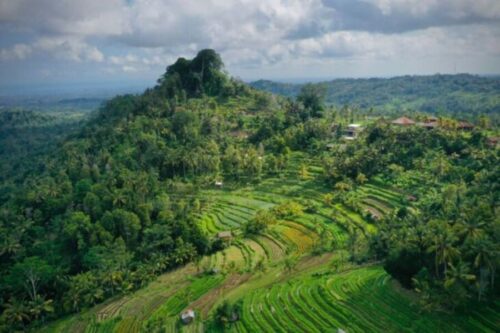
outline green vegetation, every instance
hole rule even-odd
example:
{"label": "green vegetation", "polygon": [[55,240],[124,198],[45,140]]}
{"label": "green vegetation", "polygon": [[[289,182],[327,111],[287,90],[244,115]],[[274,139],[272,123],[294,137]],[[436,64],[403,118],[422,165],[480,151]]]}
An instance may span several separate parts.
{"label": "green vegetation", "polygon": [[0,109],[0,202],[5,202],[10,194],[23,180],[27,173],[43,168],[43,158],[50,153],[69,135],[78,129],[88,117],[88,112],[82,110],[64,111],[30,111],[22,109]]}
{"label": "green vegetation", "polygon": [[[451,118],[441,118],[439,128],[429,130],[418,126],[396,127],[381,119],[373,119],[324,106],[322,87],[306,86],[295,101],[260,92],[226,76],[221,59],[213,50],[202,50],[193,60],[181,59],[168,68],[155,87],[140,95],[119,96],[107,102],[90,120],[37,160],[44,168],[28,168],[22,178],[3,174],[9,187],[0,206],[0,331],[85,332],[233,332],[322,332],[343,329],[348,332],[385,331],[444,332],[495,331],[498,326],[499,290],[495,275],[500,263],[498,205],[498,149],[488,145],[487,136],[499,133],[493,121],[469,132],[457,130]],[[343,140],[343,127],[355,117],[361,117],[365,128],[356,140]],[[192,308],[196,315],[193,322],[184,326],[179,314]]]}
{"label": "green vegetation", "polygon": [[386,114],[397,115],[403,110],[414,113],[418,111],[439,115],[454,116],[460,118],[472,119],[483,114],[489,114],[498,125],[498,116],[500,101],[500,79],[496,77],[482,77],[465,74],[451,75],[436,74],[431,76],[405,76],[386,79],[381,78],[359,79],[337,79],[312,85],[282,83],[263,80],[250,83],[252,87],[288,97],[298,97],[304,87],[319,89],[325,92],[324,96],[327,103],[338,108],[349,106],[356,109],[364,110],[372,115],[379,114]]}

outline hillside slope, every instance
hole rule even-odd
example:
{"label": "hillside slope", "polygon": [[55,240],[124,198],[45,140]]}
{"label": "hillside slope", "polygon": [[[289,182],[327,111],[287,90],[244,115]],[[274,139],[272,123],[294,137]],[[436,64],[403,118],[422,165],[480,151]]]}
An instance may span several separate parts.
{"label": "hillside slope", "polygon": [[[373,108],[388,111],[405,109],[433,113],[442,113],[464,115],[472,113],[500,113],[500,77],[482,77],[465,74],[451,75],[441,75],[437,74],[430,76],[405,76],[390,78],[350,79],[338,79],[314,84],[326,88],[326,102],[335,106],[341,107],[345,105],[357,106],[363,108]],[[293,84],[261,80],[250,83],[251,87],[289,97],[297,96],[304,84]]]}

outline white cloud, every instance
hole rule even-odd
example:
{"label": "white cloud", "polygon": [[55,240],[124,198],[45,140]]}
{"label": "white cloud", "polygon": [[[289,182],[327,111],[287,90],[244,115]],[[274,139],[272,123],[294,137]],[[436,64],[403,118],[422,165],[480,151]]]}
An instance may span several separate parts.
{"label": "white cloud", "polygon": [[344,61],[366,59],[385,59],[389,67],[391,61],[407,58],[471,56],[473,60],[483,56],[499,57],[500,23],[500,0],[249,0],[87,0],[83,1],[57,0],[0,0],[0,25],[4,28],[0,36],[24,36],[0,51],[0,62],[22,61],[48,55],[57,60],[61,59],[82,63],[101,63],[111,72],[141,73],[161,70],[180,56],[191,57],[201,48],[211,47],[221,53],[225,62],[231,69],[268,67],[279,63],[288,64],[322,62],[326,65],[333,59]]}
{"label": "white cloud", "polygon": [[481,25],[456,28],[452,30],[443,27],[433,28],[395,35],[390,35],[379,33],[372,33],[360,31],[342,31],[328,33],[318,37],[300,40],[294,43],[287,43],[288,48],[280,48],[284,54],[292,52],[304,57],[326,57],[330,58],[345,57],[383,59],[394,57],[411,57],[424,59],[428,57],[441,56],[458,56],[462,57],[480,55],[488,55],[500,57],[500,44],[496,42],[500,39],[500,33],[493,33]]}
{"label": "white cloud", "polygon": [[72,38],[56,37],[43,37],[29,45],[25,44],[17,44],[10,48],[0,49],[0,58],[2,61],[15,60],[22,60],[33,54],[39,54],[43,53],[51,55],[59,59],[69,60],[79,62],[85,61],[96,62],[101,62],[105,59],[103,53],[96,47],[80,40]]}
{"label": "white cloud", "polygon": [[88,44],[80,40],[72,38],[56,37],[51,38],[39,38],[33,45],[33,49],[51,54],[58,58],[79,62],[84,61],[101,62],[104,60],[104,56],[101,51],[94,46]]}
{"label": "white cloud", "polygon": [[448,16],[457,19],[464,18],[470,16],[477,16],[485,18],[500,18],[500,2],[496,0],[415,0],[363,0],[369,3],[372,3],[379,7],[386,16],[395,13],[401,13],[406,12],[416,17],[430,15],[439,11],[441,15]]}
{"label": "white cloud", "polygon": [[15,44],[13,47],[5,49],[0,50],[0,60],[4,60],[3,61],[15,59],[20,60],[24,59],[30,55],[32,51],[32,49],[29,45],[23,44]]}
{"label": "white cloud", "polygon": [[0,0],[0,22],[9,23],[18,30],[23,31],[34,32],[52,35],[76,35],[80,36],[103,35],[115,35],[122,34],[126,27],[127,11],[124,0],[87,0],[83,1],[53,0]]}

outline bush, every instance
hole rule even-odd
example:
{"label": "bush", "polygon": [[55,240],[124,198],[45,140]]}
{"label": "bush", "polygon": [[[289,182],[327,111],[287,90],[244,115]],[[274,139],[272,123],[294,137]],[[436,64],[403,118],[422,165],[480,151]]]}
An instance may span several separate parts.
{"label": "bush", "polygon": [[218,326],[223,328],[238,320],[241,316],[242,301],[241,300],[231,305],[228,301],[224,301],[215,311],[215,321]]}
{"label": "bush", "polygon": [[289,201],[276,206],[272,209],[272,211],[278,219],[287,219],[300,216],[303,215],[303,210],[304,210],[303,206],[296,202],[292,201]]}
{"label": "bush", "polygon": [[244,226],[244,232],[246,235],[259,234],[263,232],[267,227],[267,226],[276,222],[276,217],[271,210],[259,210],[253,219],[249,220]]}

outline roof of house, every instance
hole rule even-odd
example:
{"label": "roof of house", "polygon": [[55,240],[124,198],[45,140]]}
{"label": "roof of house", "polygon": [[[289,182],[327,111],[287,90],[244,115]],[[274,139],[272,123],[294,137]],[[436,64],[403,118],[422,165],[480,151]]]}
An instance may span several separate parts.
{"label": "roof of house", "polygon": [[349,123],[348,128],[359,128],[362,126],[359,124],[350,124]]}
{"label": "roof of house", "polygon": [[499,144],[500,142],[500,137],[489,137],[488,136],[487,141],[490,146],[495,146]]}
{"label": "roof of house", "polygon": [[404,117],[401,117],[392,121],[391,123],[393,124],[402,125],[411,125],[415,124],[415,121],[407,117],[403,116]]}
{"label": "roof of house", "polygon": [[438,123],[433,121],[432,122],[428,122],[420,123],[418,124],[420,125],[427,128],[433,128],[438,127]]}
{"label": "roof of house", "polygon": [[457,127],[460,128],[472,128],[475,126],[470,123],[465,121],[461,121],[459,122]]}
{"label": "roof of house", "polygon": [[228,238],[232,237],[232,235],[231,231],[220,231],[222,232],[218,232],[217,235],[218,238]]}
{"label": "roof of house", "polygon": [[195,312],[191,309],[189,309],[185,311],[181,314],[181,317],[182,319],[193,318],[195,317]]}
{"label": "roof of house", "polygon": [[229,135],[233,137],[239,138],[243,138],[244,139],[249,137],[249,133],[247,131],[241,130],[235,130],[230,132],[229,131]]}

